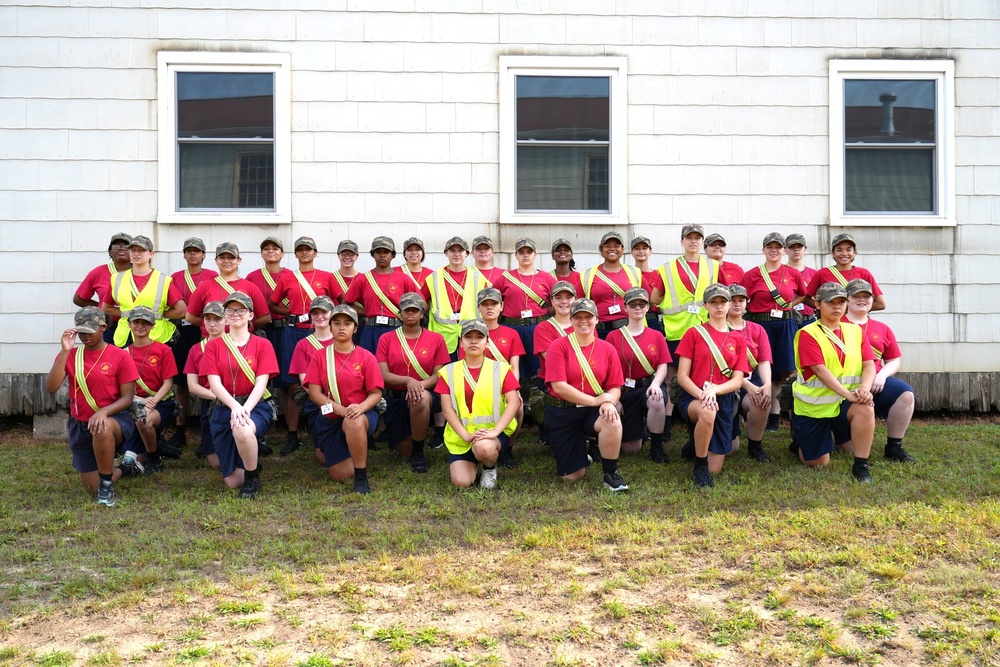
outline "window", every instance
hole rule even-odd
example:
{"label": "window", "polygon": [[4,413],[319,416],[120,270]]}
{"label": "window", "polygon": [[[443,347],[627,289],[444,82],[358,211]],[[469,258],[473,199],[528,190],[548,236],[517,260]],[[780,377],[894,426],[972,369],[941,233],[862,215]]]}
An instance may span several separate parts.
{"label": "window", "polygon": [[830,64],[830,132],[831,224],[837,226],[947,226],[955,224],[954,157],[954,95],[953,61],[832,60]]}
{"label": "window", "polygon": [[627,221],[626,182],[626,59],[621,57],[564,57],[500,56],[500,187],[501,221],[514,223],[623,224]]}
{"label": "window", "polygon": [[290,222],[290,58],[285,54],[159,52],[159,192],[158,221],[168,223],[221,223],[258,224]]}

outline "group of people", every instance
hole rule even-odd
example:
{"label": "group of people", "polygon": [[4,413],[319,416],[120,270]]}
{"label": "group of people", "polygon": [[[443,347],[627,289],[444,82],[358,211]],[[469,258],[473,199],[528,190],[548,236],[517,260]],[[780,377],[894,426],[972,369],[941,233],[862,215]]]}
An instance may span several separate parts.
{"label": "group of people", "polygon": [[[762,463],[771,460],[762,447],[763,431],[778,429],[782,384],[791,385],[792,450],[806,466],[826,466],[835,445],[854,454],[854,479],[871,482],[868,460],[877,416],[887,419],[886,459],[914,461],[901,444],[915,404],[911,387],[894,377],[902,357],[890,328],[867,315],[886,306],[873,275],[853,263],[857,244],[848,233],[833,238],[833,265],[817,271],[804,266],[805,238],[769,233],[762,242],[763,263],[746,271],[725,259],[726,240],[691,224],[681,230],[681,254],[659,267],[651,266],[652,241],[639,235],[627,244],[634,264],[625,264],[625,239],[613,230],[599,240],[600,264],[577,272],[570,240],[552,242],[553,272],[536,269],[537,245],[530,237],[516,240],[514,269],[494,267],[492,239],[451,237],[442,248],[448,264],[437,271],[423,267],[425,244],[415,236],[402,243],[405,262],[395,266],[396,244],[386,236],[373,238],[369,251],[376,266],[365,273],[355,269],[360,247],[348,239],[337,245],[338,268],[331,272],[316,267],[317,243],[305,235],[294,240],[295,269],[284,268],[284,242],[269,236],[259,245],[264,266],[242,279],[240,249],[228,241],[215,247],[216,271],[203,267],[207,246],[195,236],[184,241],[185,268],[169,276],[153,268],[154,245],[146,236],[113,235],[107,262],[90,272],[73,297],[79,309],[48,375],[46,388],[53,393],[69,378],[69,440],[74,467],[102,505],[114,505],[117,478],[158,472],[185,445],[188,400],[200,401],[201,453],[241,497],[255,498],[260,492],[260,457],[271,453],[263,438],[278,415],[272,391],[281,395],[287,431],[282,456],[301,448],[300,424],[309,430],[318,460],[333,481],[353,480],[354,491],[368,494],[367,454],[381,423],[383,436],[416,473],[428,472],[426,447],[446,446],[451,480],[457,486],[495,487],[498,466],[518,467],[514,446],[527,414],[537,425],[564,481],[580,480],[592,464],[600,463],[604,486],[615,493],[629,489],[618,469],[619,455],[639,453],[648,438],[650,460],[667,463],[674,409],[689,431],[680,455],[693,461],[692,479],[699,487],[712,486],[726,458],[740,447],[741,417],[747,424],[748,454]],[[165,440],[161,431],[172,423],[175,436]]]}

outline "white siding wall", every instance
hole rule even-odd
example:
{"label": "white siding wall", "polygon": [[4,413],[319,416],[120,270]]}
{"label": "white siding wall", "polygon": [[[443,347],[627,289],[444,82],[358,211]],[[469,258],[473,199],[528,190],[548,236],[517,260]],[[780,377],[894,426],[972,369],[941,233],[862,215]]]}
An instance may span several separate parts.
{"label": "white siding wall", "polygon": [[[163,9],[76,0],[70,8],[60,2],[6,3],[0,10],[0,296],[0,372],[46,372],[59,332],[70,322],[72,290],[89,269],[103,261],[107,239],[117,230],[146,234],[171,252],[190,234],[200,234],[210,246],[231,239],[246,250],[244,273],[257,267],[256,244],[267,234],[316,236],[329,269],[337,240],[350,236],[364,247],[376,234],[423,237],[431,251],[426,264],[440,267],[439,246],[450,235],[490,233],[508,251],[523,228],[498,228],[498,55],[624,55],[629,60],[629,233],[651,236],[660,262],[677,251],[679,226],[696,221],[727,236],[731,258],[747,267],[759,261],[758,241],[769,231],[803,231],[811,243],[811,264],[825,263],[828,229],[827,59],[860,57],[953,58],[956,62],[956,160],[959,227],[955,229],[858,229],[862,265],[873,270],[887,292],[890,322],[903,342],[907,370],[999,370],[1000,312],[996,295],[1000,229],[1000,8],[996,0],[863,0],[679,2],[656,0],[544,0],[522,4],[503,0],[272,0],[268,11],[234,0],[185,0]],[[290,227],[156,225],[156,52],[163,50],[289,51],[292,62],[292,223]],[[579,242],[578,264],[593,263],[599,228],[533,227],[540,249],[560,235]],[[171,271],[181,267],[180,253],[162,252],[155,264]]]}

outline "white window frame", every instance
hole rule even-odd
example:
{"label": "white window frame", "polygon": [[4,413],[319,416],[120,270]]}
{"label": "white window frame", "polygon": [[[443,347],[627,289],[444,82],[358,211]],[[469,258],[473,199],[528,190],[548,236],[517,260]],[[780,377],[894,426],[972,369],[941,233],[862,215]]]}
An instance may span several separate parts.
{"label": "white window frame", "polygon": [[[499,182],[500,222],[511,224],[553,224],[613,226],[627,224],[627,58],[619,56],[600,57],[546,56],[499,56],[499,142],[500,178]],[[580,76],[608,77],[610,81],[609,188],[610,211],[606,212],[558,211],[517,212],[517,168],[516,91],[515,80],[517,75],[551,76],[557,77]]]}
{"label": "white window frame", "polygon": [[[173,224],[291,224],[291,184],[290,55],[286,53],[237,53],[160,51],[158,55],[158,204],[157,223]],[[252,209],[236,209],[216,211],[178,211],[177,206],[178,189],[177,176],[178,144],[177,140],[176,73],[181,72],[231,72],[274,73],[274,211],[256,211]]]}
{"label": "white window frame", "polygon": [[[829,60],[829,97],[830,225],[842,227],[943,227],[956,225],[954,112],[955,108],[954,79],[954,62],[949,60]],[[934,81],[936,88],[936,110],[934,184],[937,209],[934,213],[889,212],[853,214],[845,211],[845,134],[844,81],[851,79],[921,79]]]}

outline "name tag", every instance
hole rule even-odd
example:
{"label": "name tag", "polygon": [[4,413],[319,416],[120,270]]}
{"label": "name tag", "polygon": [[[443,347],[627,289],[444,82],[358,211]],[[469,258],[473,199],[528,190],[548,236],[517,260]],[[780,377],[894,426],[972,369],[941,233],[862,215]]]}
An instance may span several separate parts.
{"label": "name tag", "polygon": [[699,314],[701,310],[701,308],[697,305],[692,304],[687,307],[687,309],[688,313],[693,314]]}
{"label": "name tag", "polygon": [[526,309],[521,311],[521,318],[526,319],[532,318],[533,317],[533,313],[530,309]]}
{"label": "name tag", "polygon": [[779,309],[772,309],[770,312],[771,317],[774,318],[780,319],[784,317],[783,311]]}
{"label": "name tag", "polygon": [[322,415],[326,415],[330,414],[334,412],[334,406],[331,404],[325,404],[320,407]]}
{"label": "name tag", "polygon": [[450,321],[454,323],[459,323],[460,321],[460,313],[452,313],[450,317]]}
{"label": "name tag", "polygon": [[609,315],[610,314],[617,314],[621,312],[621,308],[619,305],[615,304],[614,305],[610,306],[608,310]]}
{"label": "name tag", "polygon": [[379,315],[380,316],[376,316],[375,320],[377,325],[388,325],[388,318],[387,316]]}
{"label": "name tag", "polygon": [[625,380],[625,386],[631,389],[634,389],[636,385],[636,381],[631,378],[629,378]]}
{"label": "name tag", "polygon": [[306,323],[310,321],[310,315],[308,314],[303,314],[298,316],[298,322],[301,323]]}
{"label": "name tag", "polygon": [[805,309],[805,305],[803,303],[799,303],[793,307],[793,310],[799,312],[803,311]]}
{"label": "name tag", "polygon": [[187,319],[182,319],[180,322],[181,326],[191,326],[191,323],[186,320]]}

